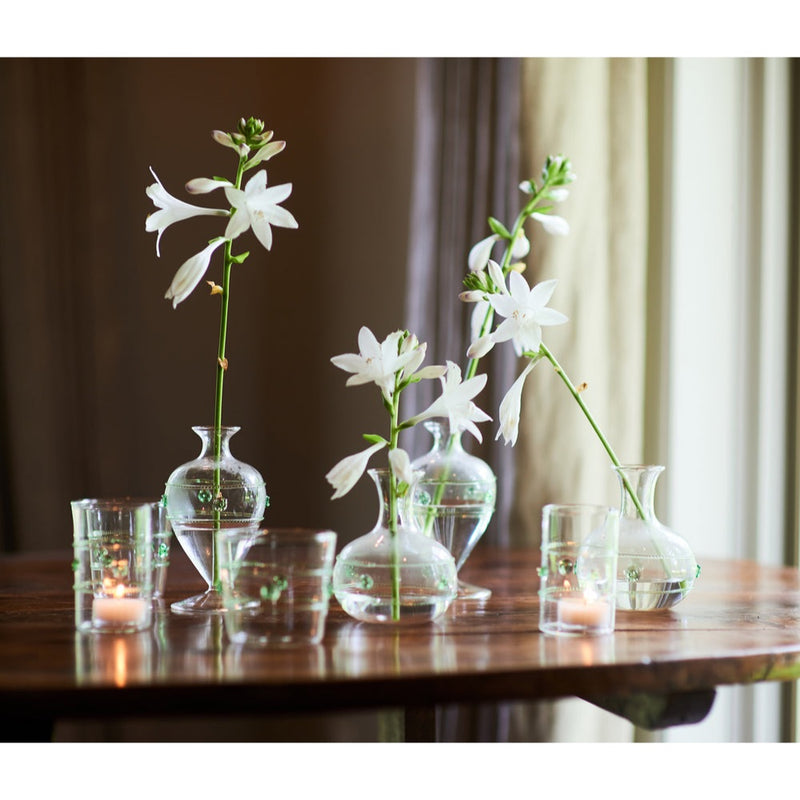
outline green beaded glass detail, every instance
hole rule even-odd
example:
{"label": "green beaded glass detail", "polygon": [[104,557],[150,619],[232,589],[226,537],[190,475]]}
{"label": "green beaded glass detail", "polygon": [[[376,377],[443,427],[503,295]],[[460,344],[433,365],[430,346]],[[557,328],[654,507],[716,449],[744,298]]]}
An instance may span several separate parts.
{"label": "green beaded glass detail", "polygon": [[212,492],[207,489],[200,489],[197,493],[197,497],[200,502],[204,504],[210,502],[212,499]]}
{"label": "green beaded glass detail", "polygon": [[641,572],[636,566],[632,565],[626,569],[625,574],[626,579],[630,582],[637,582],[640,578]]}
{"label": "green beaded glass detail", "polygon": [[269,584],[264,585],[260,587],[260,594],[262,601],[276,602],[282,593],[288,586],[288,582],[286,578],[282,576],[274,576]]}
{"label": "green beaded glass detail", "polygon": [[574,570],[574,562],[569,558],[561,558],[558,563],[558,570],[559,574],[564,575],[571,574]]}
{"label": "green beaded glass detail", "polygon": [[372,588],[374,584],[374,580],[370,575],[366,574],[362,574],[360,577],[359,582],[363,589],[368,590]]}

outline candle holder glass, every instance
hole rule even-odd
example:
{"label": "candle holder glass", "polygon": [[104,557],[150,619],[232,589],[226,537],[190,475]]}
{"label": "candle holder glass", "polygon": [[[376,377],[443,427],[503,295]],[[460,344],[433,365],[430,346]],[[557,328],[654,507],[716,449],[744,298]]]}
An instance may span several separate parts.
{"label": "candle holder glass", "polygon": [[540,578],[540,631],[552,635],[599,635],[613,632],[615,621],[615,583],[619,526],[618,510],[609,507],[592,505],[562,505],[550,504],[543,509]]}
{"label": "candle holder glass", "polygon": [[154,532],[155,528],[152,504],[147,502],[131,502],[91,507],[86,510],[86,517],[93,596],[91,631],[103,633],[130,633],[148,629],[152,622],[155,559],[153,553]]}

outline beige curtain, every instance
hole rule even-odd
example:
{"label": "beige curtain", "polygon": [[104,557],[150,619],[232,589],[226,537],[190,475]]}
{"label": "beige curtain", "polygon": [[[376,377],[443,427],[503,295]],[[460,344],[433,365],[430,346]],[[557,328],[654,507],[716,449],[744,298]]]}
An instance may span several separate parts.
{"label": "beige curtain", "polygon": [[[643,457],[647,238],[647,64],[641,59],[530,59],[522,65],[521,159],[525,175],[536,175],[548,153],[568,155],[578,178],[567,201],[558,210],[571,224],[570,236],[556,238],[531,229],[534,238],[529,283],[554,277],[560,281],[550,305],[570,317],[568,325],[545,329],[545,340],[575,384],[586,381],[585,401],[622,462],[635,462]],[[582,413],[554,371],[544,362],[529,376],[524,390],[519,439],[516,446],[516,483],[511,514],[512,542],[529,546],[539,544],[541,509],[548,502],[590,502],[618,505],[619,491],[608,457]],[[630,741],[634,732],[628,723],[577,699],[512,710],[509,724],[511,735],[523,739],[540,734],[542,723],[550,723],[549,741]]]}

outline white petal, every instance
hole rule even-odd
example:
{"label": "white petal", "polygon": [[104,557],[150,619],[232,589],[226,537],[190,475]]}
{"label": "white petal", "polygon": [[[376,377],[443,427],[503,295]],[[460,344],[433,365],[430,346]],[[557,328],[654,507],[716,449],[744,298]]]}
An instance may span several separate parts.
{"label": "white petal", "polygon": [[458,297],[463,302],[477,302],[482,301],[485,297],[486,293],[482,291],[478,290],[468,290],[460,293]]}
{"label": "white petal", "polygon": [[560,202],[564,201],[568,197],[569,193],[568,189],[564,187],[557,187],[550,190],[549,193],[552,200],[556,202]]}
{"label": "white petal", "polygon": [[515,445],[517,439],[521,410],[521,398],[523,386],[526,378],[536,364],[537,360],[531,360],[509,390],[501,403],[499,411],[500,417],[500,428],[495,438],[504,437],[504,444]]}
{"label": "white petal", "polygon": [[536,307],[543,307],[550,301],[558,283],[557,279],[549,279],[536,284],[530,291],[529,296],[529,305]]}
{"label": "white petal", "polygon": [[440,378],[445,375],[446,371],[445,367],[441,365],[432,365],[423,368],[416,373],[416,376],[422,379],[431,379]]}
{"label": "white petal", "polygon": [[191,194],[202,194],[207,193],[219,188],[230,187],[234,186],[230,182],[221,180],[202,178],[196,178],[187,182],[185,187],[187,192]]}
{"label": "white petal", "polygon": [[224,238],[211,243],[203,250],[190,258],[178,269],[165,295],[165,299],[173,299],[173,309],[192,292],[207,271],[212,253],[225,242]]}
{"label": "white petal", "polygon": [[362,475],[372,454],[385,447],[385,443],[377,443],[363,451],[346,457],[336,464],[326,475],[326,480],[336,489],[331,499],[336,499],[343,496],[352,489]]}
{"label": "white petal", "polygon": [[482,271],[485,267],[490,257],[494,243],[500,238],[496,233],[475,244],[471,249],[468,256],[468,265],[470,270],[474,272]]}
{"label": "white petal", "polygon": [[569,232],[569,224],[564,218],[554,215],[535,212],[531,216],[542,224],[546,232],[555,235],[567,235]]}
{"label": "white petal", "polygon": [[236,238],[250,227],[250,218],[246,206],[244,205],[236,209],[227,226],[225,232],[225,237],[232,240]]}
{"label": "white petal", "polygon": [[293,215],[287,210],[278,206],[272,206],[267,215],[270,223],[279,227],[294,229],[298,229],[299,225]]}
{"label": "white petal", "polygon": [[495,261],[489,259],[487,270],[491,278],[493,283],[500,293],[507,294],[508,292],[502,269]]}
{"label": "white petal", "polygon": [[522,230],[520,229],[519,233],[514,243],[512,250],[512,257],[515,261],[521,259],[528,255],[530,251],[530,243]]}
{"label": "white petal", "polygon": [[474,341],[466,353],[469,358],[481,358],[484,356],[493,348],[494,344],[493,334],[489,334]]}
{"label": "white petal", "polygon": [[286,141],[273,141],[258,150],[252,158],[246,163],[245,168],[250,169],[260,163],[268,160],[283,150],[286,145]]}
{"label": "white petal", "polygon": [[409,456],[407,452],[401,448],[394,448],[389,451],[388,458],[394,475],[400,480],[408,484],[413,483],[414,477]]}
{"label": "white petal", "polygon": [[271,248],[273,238],[271,228],[268,222],[262,217],[256,216],[251,218],[251,227],[256,237],[263,247],[269,251]]}
{"label": "white petal", "polygon": [[562,324],[568,322],[568,317],[560,312],[549,308],[545,308],[536,313],[536,320],[539,325],[548,326]]}

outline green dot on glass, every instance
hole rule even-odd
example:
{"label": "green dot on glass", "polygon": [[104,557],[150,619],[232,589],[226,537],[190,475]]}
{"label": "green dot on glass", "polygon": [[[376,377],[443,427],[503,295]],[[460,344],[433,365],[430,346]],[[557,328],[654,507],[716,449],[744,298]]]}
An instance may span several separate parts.
{"label": "green dot on glass", "polygon": [[372,588],[374,584],[373,578],[367,574],[362,574],[360,577],[360,584],[363,589],[368,590]]}
{"label": "green dot on glass", "polygon": [[227,499],[221,495],[214,499],[212,506],[214,511],[224,511],[227,507]]}
{"label": "green dot on glass", "polygon": [[167,544],[162,542],[158,546],[156,555],[160,559],[164,559],[168,556],[169,552],[169,548]]}
{"label": "green dot on glass", "polygon": [[210,502],[212,498],[212,494],[210,490],[206,489],[200,489],[197,493],[197,497],[200,502],[204,504]]}
{"label": "green dot on glass", "polygon": [[80,567],[80,563],[77,559],[72,561],[71,566],[73,572],[77,572]]}
{"label": "green dot on glass", "polygon": [[574,564],[572,560],[568,558],[561,558],[558,563],[558,570],[559,574],[564,575],[571,574],[574,568]]}
{"label": "green dot on glass", "polygon": [[639,580],[640,576],[640,572],[637,567],[632,565],[626,569],[625,574],[626,579],[630,582],[635,582]]}

